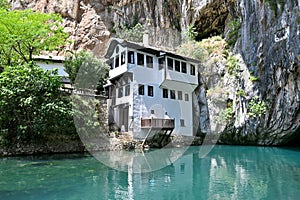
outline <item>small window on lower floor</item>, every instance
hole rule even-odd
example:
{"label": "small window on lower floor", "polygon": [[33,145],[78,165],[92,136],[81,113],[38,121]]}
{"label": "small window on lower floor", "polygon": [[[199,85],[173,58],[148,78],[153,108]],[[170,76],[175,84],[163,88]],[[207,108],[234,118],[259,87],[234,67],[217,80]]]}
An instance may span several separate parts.
{"label": "small window on lower floor", "polygon": [[178,91],[178,95],[176,96],[178,96],[178,100],[182,100],[182,91]]}
{"label": "small window on lower floor", "polygon": [[168,98],[168,89],[165,89],[164,87],[163,92],[163,98]]}
{"label": "small window on lower floor", "polygon": [[153,97],[154,95],[153,86],[148,86],[148,96],[149,96]]}
{"label": "small window on lower floor", "polygon": [[140,84],[139,83],[138,94],[140,95],[144,95],[144,85]]}
{"label": "small window on lower floor", "polygon": [[189,101],[189,95],[187,94],[185,94],[185,101]]}
{"label": "small window on lower floor", "polygon": [[180,119],[180,126],[183,127],[185,126],[184,119]]}

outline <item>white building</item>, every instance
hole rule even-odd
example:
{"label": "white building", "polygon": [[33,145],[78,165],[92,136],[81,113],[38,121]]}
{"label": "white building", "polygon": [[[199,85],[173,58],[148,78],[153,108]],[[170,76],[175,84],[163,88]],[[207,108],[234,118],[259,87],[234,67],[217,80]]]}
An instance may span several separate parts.
{"label": "white building", "polygon": [[70,92],[72,91],[72,87],[70,81],[68,73],[65,70],[63,63],[65,59],[63,56],[54,56],[40,55],[38,56],[34,56],[33,59],[37,65],[45,71],[48,71],[56,69],[58,70],[58,74],[57,75],[62,78],[61,79],[63,84],[62,91]]}
{"label": "white building", "polygon": [[62,77],[66,77],[70,76],[65,71],[63,64],[64,58],[63,56],[52,56],[41,55],[37,56],[34,56],[33,58],[37,65],[42,68],[42,69],[46,71],[49,70],[58,69],[58,76]]}
{"label": "white building", "polygon": [[111,69],[109,73],[109,100],[108,100],[110,123],[114,123],[121,131],[129,133],[135,139],[143,139],[151,135],[155,134],[155,132],[164,130],[166,134],[168,130],[174,134],[190,136],[194,136],[193,128],[192,95],[198,84],[198,67],[199,61],[155,48],[150,46],[113,38],[111,40],[105,56],[108,60]]}

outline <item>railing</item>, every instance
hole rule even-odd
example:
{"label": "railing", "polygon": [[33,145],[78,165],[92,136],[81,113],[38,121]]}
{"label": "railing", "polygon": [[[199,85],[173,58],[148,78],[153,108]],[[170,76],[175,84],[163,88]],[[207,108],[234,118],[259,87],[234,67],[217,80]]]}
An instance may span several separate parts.
{"label": "railing", "polygon": [[141,119],[141,128],[156,128],[167,129],[165,128],[170,129],[174,129],[175,127],[175,119],[158,119],[154,118],[152,119]]}

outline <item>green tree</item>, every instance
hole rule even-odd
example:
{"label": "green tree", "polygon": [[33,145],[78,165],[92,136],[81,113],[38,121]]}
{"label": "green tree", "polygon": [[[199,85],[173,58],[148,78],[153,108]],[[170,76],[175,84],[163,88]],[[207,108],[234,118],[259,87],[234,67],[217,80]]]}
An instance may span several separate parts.
{"label": "green tree", "polygon": [[41,51],[46,51],[57,50],[65,44],[67,36],[68,36],[60,25],[61,20],[62,20],[61,16],[54,14],[44,14],[37,11],[25,10],[13,10],[11,11],[6,9],[0,8],[0,66],[4,66],[8,65],[12,66],[21,63],[29,63],[32,59],[32,55],[39,55]]}
{"label": "green tree", "polygon": [[0,9],[9,9],[10,5],[8,1],[9,0],[0,0]]}
{"label": "green tree", "polygon": [[50,132],[60,133],[65,131],[64,128],[75,132],[74,125],[72,125],[72,109],[70,100],[62,96],[60,91],[61,85],[61,79],[57,75],[57,71],[45,71],[36,65],[30,64],[26,64],[22,65],[12,66],[5,67],[4,71],[0,75],[0,108],[1,112],[0,119],[0,133],[6,133],[5,137],[10,140],[21,139],[29,140],[39,135],[42,136]]}
{"label": "green tree", "polygon": [[[68,73],[72,84],[78,84],[75,86],[82,88],[91,88],[92,84],[93,86],[94,84],[98,91],[104,90],[103,89],[103,85],[105,85],[107,80],[108,75],[109,67],[105,62],[100,60],[95,57],[90,53],[86,51],[81,51],[77,53],[73,53],[66,57],[64,64],[65,71]],[[79,74],[83,74],[85,75],[78,76],[78,72]]]}

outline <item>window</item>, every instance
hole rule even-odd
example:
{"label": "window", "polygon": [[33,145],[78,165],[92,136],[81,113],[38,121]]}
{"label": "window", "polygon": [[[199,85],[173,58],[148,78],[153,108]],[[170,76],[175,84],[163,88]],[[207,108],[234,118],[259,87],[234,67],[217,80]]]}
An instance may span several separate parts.
{"label": "window", "polygon": [[153,57],[147,55],[146,57],[147,67],[152,68],[153,68]]}
{"label": "window", "polygon": [[154,97],[152,96],[154,96],[154,93],[153,86],[148,86],[148,96]]}
{"label": "window", "polygon": [[115,68],[119,67],[119,56],[116,56],[115,63]]}
{"label": "window", "polygon": [[171,99],[175,99],[175,90],[170,90],[170,97]]}
{"label": "window", "polygon": [[129,84],[125,86],[125,96],[129,96],[130,94],[130,85]]}
{"label": "window", "polygon": [[182,100],[182,91],[178,91],[178,100]]}
{"label": "window", "polygon": [[159,70],[163,69],[165,64],[165,58],[163,57],[158,59],[159,65]]}
{"label": "window", "polygon": [[189,95],[187,94],[185,94],[185,101],[189,101]]}
{"label": "window", "polygon": [[186,164],[182,163],[180,165],[180,173],[183,174],[184,174],[185,169],[185,165]]}
{"label": "window", "polygon": [[180,119],[180,126],[183,127],[185,126],[184,119]]}
{"label": "window", "polygon": [[175,71],[181,72],[180,71],[180,61],[175,60]]}
{"label": "window", "polygon": [[123,87],[119,87],[118,90],[118,98],[124,97],[123,96]]}
{"label": "window", "polygon": [[144,66],[144,54],[137,53],[137,60],[138,58],[137,64],[143,66]]}
{"label": "window", "polygon": [[168,98],[168,89],[165,89],[164,87],[163,92],[163,98]]}
{"label": "window", "polygon": [[128,54],[128,63],[133,64],[134,64],[134,52],[133,51],[129,51]]}
{"label": "window", "polygon": [[168,68],[169,70],[173,70],[173,59],[169,58],[167,60]]}
{"label": "window", "polygon": [[183,73],[187,73],[187,66],[185,62],[182,62],[181,65],[182,69],[181,67],[181,72]]}
{"label": "window", "polygon": [[191,75],[195,75],[195,66],[191,64],[190,67],[190,73]]}
{"label": "window", "polygon": [[138,94],[140,95],[144,95],[144,85],[140,84],[139,83]]}
{"label": "window", "polygon": [[125,52],[122,52],[121,55],[121,65],[125,64]]}

